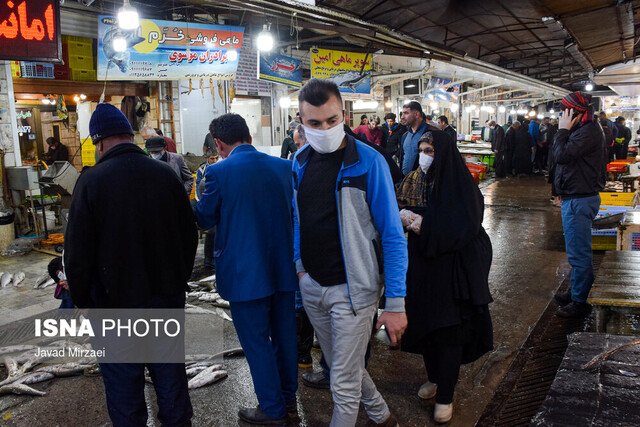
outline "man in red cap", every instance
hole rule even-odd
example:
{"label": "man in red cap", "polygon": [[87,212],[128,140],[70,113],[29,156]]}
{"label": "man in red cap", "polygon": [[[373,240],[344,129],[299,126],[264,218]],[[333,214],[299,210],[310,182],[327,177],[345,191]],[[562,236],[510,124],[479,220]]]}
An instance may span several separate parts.
{"label": "man in red cap", "polygon": [[572,268],[570,292],[557,294],[555,297],[561,306],[557,312],[558,316],[570,318],[575,317],[582,317],[589,313],[589,306],[586,301],[594,279],[592,262],[591,233],[592,222],[598,212],[600,204],[599,192],[604,188],[606,171],[606,145],[603,131],[598,121],[594,119],[594,114],[590,95],[579,92],[575,92],[566,96],[561,102],[563,111],[559,120],[559,129],[555,137],[553,148],[554,158],[556,162],[555,187],[562,200],[562,216],[567,256]]}

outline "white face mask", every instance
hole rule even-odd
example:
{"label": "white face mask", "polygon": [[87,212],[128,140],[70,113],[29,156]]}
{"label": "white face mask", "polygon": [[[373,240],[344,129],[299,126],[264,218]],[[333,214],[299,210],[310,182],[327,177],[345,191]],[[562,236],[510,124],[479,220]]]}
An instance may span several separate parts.
{"label": "white face mask", "polygon": [[163,154],[162,152],[158,153],[151,153],[151,157],[157,160],[160,160],[162,158]]}
{"label": "white face mask", "polygon": [[419,166],[421,167],[422,171],[426,173],[426,172],[429,168],[433,162],[434,158],[434,157],[428,155],[423,153],[419,153]]}
{"label": "white face mask", "polygon": [[326,130],[318,129],[314,129],[303,125],[307,141],[316,152],[324,154],[335,152],[341,145],[345,135],[343,122],[339,122],[336,126]]}

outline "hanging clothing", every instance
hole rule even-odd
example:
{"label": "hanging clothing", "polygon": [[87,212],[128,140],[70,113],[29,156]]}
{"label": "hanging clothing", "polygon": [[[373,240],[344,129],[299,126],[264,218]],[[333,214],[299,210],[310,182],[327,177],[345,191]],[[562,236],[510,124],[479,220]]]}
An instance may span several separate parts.
{"label": "hanging clothing", "polygon": [[127,118],[134,131],[139,131],[138,122],[138,116],[136,115],[138,99],[136,96],[125,96],[122,100],[120,109]]}

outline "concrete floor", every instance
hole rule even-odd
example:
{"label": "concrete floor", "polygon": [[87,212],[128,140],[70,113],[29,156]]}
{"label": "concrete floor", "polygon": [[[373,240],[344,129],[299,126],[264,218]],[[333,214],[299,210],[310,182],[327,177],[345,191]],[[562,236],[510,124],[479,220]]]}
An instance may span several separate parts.
{"label": "concrete floor", "polygon": [[[453,426],[470,426],[476,422],[517,352],[558,286],[566,269],[560,210],[549,203],[550,188],[542,177],[502,179],[483,188],[486,207],[484,225],[492,240],[494,252],[490,281],[491,290],[495,301],[491,306],[494,328],[495,350],[474,363],[463,367],[455,396]],[[60,378],[35,386],[49,393],[44,397],[0,396],[0,425],[33,426],[110,426],[101,378],[79,377]],[[424,402],[417,397],[417,389],[427,379],[421,357],[387,349],[382,343],[374,342],[369,372],[402,426],[435,425],[431,418],[434,401]],[[230,376],[219,384],[191,391],[195,426],[238,426],[236,414],[239,407],[256,405],[256,400],[245,358],[233,358],[223,362]],[[0,271],[23,269],[27,274],[26,285],[20,288],[0,289],[0,323],[21,319],[57,305],[50,301],[53,289],[38,291],[28,285],[43,271],[50,257],[35,252],[25,256],[6,259],[0,258]],[[327,391],[309,389],[300,384],[299,395],[300,426],[328,426],[331,414],[331,394]],[[236,347],[238,343],[232,323],[225,322],[225,348]],[[366,423],[366,417],[361,410],[359,425]],[[152,387],[147,387],[148,396],[153,397]],[[160,425],[156,420],[151,420],[149,425]],[[317,362],[319,352],[313,352]],[[0,368],[0,378],[6,374]]]}

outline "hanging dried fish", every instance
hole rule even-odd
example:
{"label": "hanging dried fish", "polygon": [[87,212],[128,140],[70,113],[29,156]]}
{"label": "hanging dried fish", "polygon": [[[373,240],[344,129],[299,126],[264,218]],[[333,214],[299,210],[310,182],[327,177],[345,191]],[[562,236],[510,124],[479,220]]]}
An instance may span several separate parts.
{"label": "hanging dried fish", "polygon": [[189,89],[187,93],[187,95],[191,95],[189,94],[191,93],[193,88],[192,87],[192,81],[193,80],[189,79]]}

